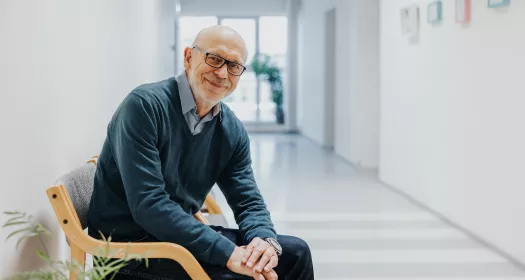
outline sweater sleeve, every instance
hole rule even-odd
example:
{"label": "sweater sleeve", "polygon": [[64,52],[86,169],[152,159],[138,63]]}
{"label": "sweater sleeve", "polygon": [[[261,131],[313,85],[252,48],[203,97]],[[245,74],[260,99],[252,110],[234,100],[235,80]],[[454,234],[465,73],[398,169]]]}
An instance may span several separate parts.
{"label": "sweater sleeve", "polygon": [[251,165],[250,146],[249,138],[245,130],[241,129],[240,138],[236,148],[227,168],[223,172],[217,182],[217,184],[225,196],[229,205],[233,211],[234,215],[245,244],[249,244],[253,238],[257,237],[264,238],[269,237],[276,238],[276,232],[265,203],[256,183]]}
{"label": "sweater sleeve", "polygon": [[116,163],[122,178],[126,196],[133,218],[142,228],[160,241],[176,243],[188,249],[197,259],[209,264],[225,266],[235,247],[235,244],[206,225],[202,224],[192,216],[184,211],[180,205],[169,199],[169,195],[165,190],[165,183],[161,170],[161,161],[157,146],[160,122],[158,106],[153,106],[154,102],[132,92],[122,103],[110,127],[110,140]]}

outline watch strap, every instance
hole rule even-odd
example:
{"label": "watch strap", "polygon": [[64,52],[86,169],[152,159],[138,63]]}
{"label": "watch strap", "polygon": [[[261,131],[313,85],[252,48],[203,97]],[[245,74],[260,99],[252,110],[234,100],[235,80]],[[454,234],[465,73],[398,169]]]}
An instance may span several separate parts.
{"label": "watch strap", "polygon": [[278,257],[280,257],[282,254],[282,248],[278,242],[273,238],[265,238],[264,240],[270,244],[275,251]]}

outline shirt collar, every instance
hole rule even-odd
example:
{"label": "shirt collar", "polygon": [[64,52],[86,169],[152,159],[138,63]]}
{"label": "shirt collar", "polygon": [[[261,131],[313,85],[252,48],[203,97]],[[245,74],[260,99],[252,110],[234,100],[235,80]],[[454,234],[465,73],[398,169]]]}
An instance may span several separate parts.
{"label": "shirt collar", "polygon": [[[176,79],[178,86],[179,93],[181,101],[182,110],[183,114],[185,114],[194,109],[196,109],[196,105],[195,100],[186,75],[186,71],[181,71],[183,72],[176,76]],[[222,121],[222,113],[221,115],[222,109],[221,102],[220,102],[214,106],[211,111],[212,113],[212,118],[220,114],[220,118]]]}

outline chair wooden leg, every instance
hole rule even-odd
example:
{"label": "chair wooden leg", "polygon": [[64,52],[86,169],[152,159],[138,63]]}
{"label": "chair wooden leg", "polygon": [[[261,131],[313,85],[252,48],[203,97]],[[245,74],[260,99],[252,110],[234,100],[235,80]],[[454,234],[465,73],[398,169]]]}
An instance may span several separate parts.
{"label": "chair wooden leg", "polygon": [[195,212],[194,216],[197,220],[206,225],[209,225],[210,224],[201,212],[200,211],[196,213]]}
{"label": "chair wooden leg", "polygon": [[[71,260],[72,262],[77,264],[83,269],[85,269],[86,255],[84,251],[74,244],[71,244]],[[77,273],[79,273],[78,269],[70,272],[70,280],[82,280],[77,278]]]}
{"label": "chair wooden leg", "polygon": [[205,204],[208,210],[208,213],[212,215],[215,214],[223,214],[219,206],[211,194],[208,194],[205,200]]}

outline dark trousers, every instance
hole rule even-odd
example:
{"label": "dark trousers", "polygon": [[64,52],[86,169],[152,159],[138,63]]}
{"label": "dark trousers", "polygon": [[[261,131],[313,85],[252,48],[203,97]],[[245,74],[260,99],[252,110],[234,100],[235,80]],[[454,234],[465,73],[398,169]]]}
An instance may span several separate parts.
{"label": "dark trousers", "polygon": [[[310,280],[314,278],[312,258],[310,250],[306,242],[296,237],[282,235],[278,235],[278,241],[283,249],[283,253],[279,260],[278,266],[274,269],[278,275],[278,279],[295,280]],[[121,270],[114,279],[139,280],[171,280],[190,279],[188,275],[184,270],[177,262],[166,259],[150,259],[148,267],[143,263],[132,264],[128,267]],[[219,279],[252,279],[254,278],[234,273],[225,267],[214,266],[200,263],[212,280]],[[242,244],[242,239],[238,230],[225,228],[216,226],[210,226],[215,230],[226,237],[239,246],[249,244]]]}

